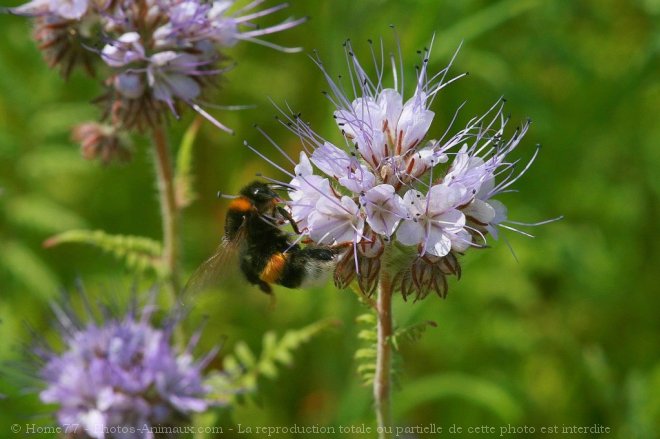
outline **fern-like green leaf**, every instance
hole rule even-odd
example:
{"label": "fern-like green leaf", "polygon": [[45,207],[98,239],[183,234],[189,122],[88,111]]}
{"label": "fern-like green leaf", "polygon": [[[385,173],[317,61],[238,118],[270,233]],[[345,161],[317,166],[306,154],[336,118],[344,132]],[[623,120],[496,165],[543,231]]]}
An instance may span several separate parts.
{"label": "fern-like green leaf", "polygon": [[320,332],[332,324],[328,321],[321,321],[300,329],[288,331],[280,338],[273,332],[269,332],[263,335],[261,354],[257,357],[244,342],[237,343],[233,353],[226,356],[223,362],[223,371],[211,374],[205,383],[211,387],[211,398],[220,403],[234,403],[240,395],[254,394],[258,388],[258,378],[263,377],[274,379],[278,374],[278,364],[287,366],[293,363],[293,352]]}
{"label": "fern-like green leaf", "polygon": [[194,178],[192,170],[193,152],[193,146],[203,120],[199,116],[191,124],[185,132],[178,150],[176,164],[175,178],[174,182],[176,194],[176,203],[179,208],[183,208],[189,205],[196,197],[193,187]]}
{"label": "fern-like green leaf", "polygon": [[400,348],[400,342],[404,341],[409,342],[415,342],[419,340],[423,335],[429,327],[437,327],[437,324],[433,321],[426,321],[421,323],[416,324],[403,328],[397,329],[392,337],[391,341],[394,347],[398,351]]}
{"label": "fern-like green leaf", "polygon": [[377,318],[375,314],[373,313],[365,313],[360,315],[356,318],[356,322],[358,323],[371,325],[375,325],[377,322]]}
{"label": "fern-like green leaf", "polygon": [[374,373],[376,369],[376,365],[374,364],[360,364],[362,365],[358,366],[357,370],[360,375],[364,376],[364,374],[372,374]]}
{"label": "fern-like green leaf", "polygon": [[364,360],[362,359],[374,360],[376,357],[377,353],[376,349],[370,347],[368,348],[362,348],[358,349],[354,355],[355,360]]}
{"label": "fern-like green leaf", "polygon": [[361,342],[362,347],[357,350],[354,356],[357,364],[357,372],[364,385],[369,385],[373,383],[377,353],[377,317],[374,311],[370,309],[370,312],[359,315],[355,320],[363,329],[359,330],[358,334],[358,338]]}
{"label": "fern-like green leaf", "polygon": [[160,243],[151,239],[143,237],[126,235],[112,235],[102,231],[72,230],[54,236],[46,240],[43,245],[48,248],[65,243],[82,243],[92,245],[112,254],[116,257],[123,260],[127,268],[139,272],[152,270],[161,277],[165,276],[166,270],[161,261],[162,247]]}
{"label": "fern-like green leaf", "polygon": [[359,331],[357,337],[361,340],[368,342],[376,342],[377,340],[377,334],[374,330],[370,328],[371,329],[366,329]]}
{"label": "fern-like green leaf", "polygon": [[[357,337],[362,343],[362,347],[357,350],[354,356],[357,364],[357,372],[365,386],[372,384],[376,367],[377,351],[377,316],[372,309],[370,312],[362,314],[356,318],[357,323],[363,328],[358,331]],[[412,342],[419,340],[428,327],[433,327],[437,326],[435,322],[429,321],[399,329],[389,339],[389,341],[398,353],[401,341]],[[398,382],[399,368],[401,361],[395,354],[391,363],[391,375],[394,383]]]}
{"label": "fern-like green leaf", "polygon": [[238,342],[235,347],[234,353],[237,358],[238,362],[247,368],[252,368],[256,363],[256,359],[254,355],[249,348],[245,342]]}

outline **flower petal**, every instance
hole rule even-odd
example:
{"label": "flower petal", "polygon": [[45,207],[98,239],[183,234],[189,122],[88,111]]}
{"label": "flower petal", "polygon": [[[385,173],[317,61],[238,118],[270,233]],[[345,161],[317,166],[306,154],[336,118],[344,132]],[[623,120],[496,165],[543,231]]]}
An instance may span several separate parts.
{"label": "flower petal", "polygon": [[367,191],[363,198],[367,215],[367,222],[375,233],[391,236],[394,231],[401,220],[407,216],[407,211],[403,205],[403,200],[396,194],[393,186],[386,184],[381,184]]}
{"label": "flower petal", "polygon": [[420,143],[426,136],[434,117],[434,112],[427,109],[422,105],[420,105],[418,96],[415,96],[407,101],[402,110],[397,126],[397,136],[404,136],[396,141],[401,145],[397,151],[398,154],[403,154]]}
{"label": "flower petal", "polygon": [[308,227],[308,217],[316,208],[316,204],[321,197],[325,196],[332,196],[332,191],[328,179],[315,175],[308,175],[294,178],[289,184],[297,189],[289,193],[291,200],[289,205],[293,219],[295,220],[300,230],[302,230]]}
{"label": "flower petal", "polygon": [[299,164],[295,165],[294,172],[296,176],[307,176],[313,174],[313,170],[312,165],[310,161],[305,152],[301,151]]}
{"label": "flower petal", "polygon": [[339,178],[338,182],[351,191],[356,194],[359,194],[372,188],[375,184],[376,180],[374,175],[364,165],[360,165],[358,170],[352,171],[354,170],[349,171],[347,175]]}
{"label": "flower petal", "polygon": [[405,245],[416,245],[420,243],[424,240],[424,230],[423,226],[419,222],[410,220],[404,220],[400,225],[397,231],[396,236],[397,240],[401,243]]}
{"label": "flower petal", "polygon": [[383,89],[379,95],[377,101],[379,106],[381,107],[384,118],[383,122],[387,121],[387,125],[382,127],[388,135],[392,143],[396,137],[397,133],[396,131],[398,123],[403,107],[403,99],[400,93],[394,89]]}
{"label": "flower petal", "polygon": [[315,149],[311,157],[311,162],[326,174],[332,177],[337,178],[347,175],[353,164],[349,155],[343,150],[326,141],[323,145]]}
{"label": "flower petal", "polygon": [[426,237],[425,248],[426,252],[440,257],[447,255],[451,249],[451,240],[443,228],[432,226],[429,229],[428,236]]}
{"label": "flower petal", "polygon": [[51,12],[64,18],[71,20],[79,20],[87,12],[88,4],[88,0],[69,0],[65,1],[57,1],[51,2]]}
{"label": "flower petal", "polygon": [[451,247],[453,251],[463,252],[469,248],[472,241],[472,236],[466,229],[462,229],[457,232],[449,235],[452,244]]}
{"label": "flower petal", "polygon": [[324,197],[320,198],[316,206],[316,210],[309,215],[309,222],[310,236],[315,242],[323,244],[333,244],[345,242],[357,242],[361,239],[364,226],[364,221],[359,214],[359,206],[349,197],[345,196],[340,200]]}
{"label": "flower petal", "polygon": [[9,11],[14,14],[19,15],[24,15],[28,16],[44,14],[49,12],[51,8],[51,0],[33,0],[29,2],[19,6],[13,8],[9,8]]}
{"label": "flower petal", "polygon": [[403,201],[404,205],[408,212],[410,218],[414,218],[419,217],[425,213],[426,209],[426,196],[419,191],[411,189],[404,194]]}
{"label": "flower petal", "polygon": [[460,185],[448,186],[444,184],[437,184],[439,185],[432,186],[428,194],[428,211],[434,215],[436,215],[451,209],[458,207],[462,203],[466,193],[466,189]]}
{"label": "flower petal", "polygon": [[463,213],[467,216],[473,219],[477,222],[484,225],[488,224],[494,219],[496,214],[495,210],[489,203],[482,201],[478,199],[474,199],[467,207],[463,209]]}

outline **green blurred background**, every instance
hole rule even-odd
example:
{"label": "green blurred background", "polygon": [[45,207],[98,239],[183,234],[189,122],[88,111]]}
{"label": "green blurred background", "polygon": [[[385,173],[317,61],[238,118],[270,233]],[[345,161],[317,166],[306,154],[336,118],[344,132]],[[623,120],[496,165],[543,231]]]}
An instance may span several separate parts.
{"label": "green blurred background", "polygon": [[[282,176],[241,145],[243,139],[268,148],[252,125],[258,123],[294,155],[299,148],[293,136],[277,125],[267,97],[301,112],[317,131],[328,137],[336,136],[330,105],[319,92],[327,88],[320,73],[305,54],[316,48],[332,74],[346,71],[341,42],[351,37],[357,52],[368,55],[366,39],[383,37],[392,49],[389,24],[396,23],[410,79],[416,54],[436,34],[431,69],[442,69],[461,40],[464,44],[452,71],[472,74],[443,91],[435,106],[434,131],[442,133],[459,103],[468,101],[457,127],[504,95],[514,123],[530,116],[534,122],[518,153],[528,158],[537,142],[544,145],[539,158],[516,186],[521,192],[505,196],[512,219],[533,222],[564,214],[565,220],[531,230],[534,240],[508,232],[518,263],[502,240],[487,251],[474,251],[463,257],[463,279],[450,282],[450,295],[444,301],[435,297],[413,304],[395,300],[395,318],[399,324],[429,320],[438,322],[418,343],[404,346],[398,388],[392,397],[397,425],[435,424],[439,426],[517,426],[606,425],[617,438],[651,438],[660,436],[660,330],[659,245],[660,97],[660,0],[547,1],[292,0],[291,14],[312,16],[309,23],[269,39],[280,44],[304,46],[306,53],[287,55],[245,42],[227,52],[238,63],[212,101],[222,105],[255,104],[257,109],[215,112],[216,116],[238,133],[232,137],[205,123],[194,147],[197,201],[184,212],[183,244],[186,275],[211,254],[220,236],[226,202],[215,198],[216,191],[235,192],[258,172]],[[88,102],[100,93],[96,82],[77,72],[66,82],[47,69],[31,37],[29,20],[0,14],[0,289],[0,361],[12,364],[31,341],[26,322],[50,339],[54,336],[48,300],[57,298],[59,289],[72,290],[76,278],[82,279],[91,295],[126,297],[136,278],[113,257],[84,245],[68,245],[46,250],[40,245],[47,237],[74,227],[161,238],[151,154],[145,138],[136,137],[133,162],[106,167],[83,160],[68,135],[70,125],[98,117],[98,109]],[[198,296],[198,304],[210,317],[199,352],[226,339],[225,353],[240,339],[257,352],[265,331],[283,332],[328,317],[342,322],[297,350],[293,367],[284,368],[276,380],[261,379],[257,399],[223,412],[220,425],[290,425],[295,424],[372,425],[371,390],[360,383],[352,353],[359,347],[355,317],[365,310],[351,293],[327,287],[311,291],[278,290],[275,308],[260,292],[245,285]],[[43,421],[47,411],[24,381],[3,369],[0,386],[0,437],[9,437],[8,424]],[[193,115],[171,125],[172,144],[176,146]]]}

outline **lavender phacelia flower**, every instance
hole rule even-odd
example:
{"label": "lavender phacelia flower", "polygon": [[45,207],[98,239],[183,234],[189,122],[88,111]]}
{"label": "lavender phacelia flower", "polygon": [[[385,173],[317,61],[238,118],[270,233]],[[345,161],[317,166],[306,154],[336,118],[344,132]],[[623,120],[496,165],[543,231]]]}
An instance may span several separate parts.
{"label": "lavender phacelia flower", "polygon": [[178,321],[172,320],[162,327],[155,326],[152,322],[154,307],[148,304],[140,311],[131,308],[124,317],[111,317],[107,310],[103,322],[97,322],[90,316],[81,322],[73,312],[65,312],[58,306],[54,306],[61,327],[62,349],[48,347],[38,348],[37,355],[43,363],[38,375],[46,384],[40,395],[42,402],[57,404],[57,419],[72,437],[113,438],[152,438],[152,427],[179,426],[187,424],[191,414],[205,411],[212,403],[208,397],[209,389],[203,383],[203,370],[214,355],[215,350],[200,360],[194,361],[191,351],[196,342],[197,335],[185,350],[179,353],[172,343],[172,333]]}
{"label": "lavender phacelia flower", "polygon": [[273,26],[259,27],[253,21],[286,8],[286,3],[261,10],[257,9],[265,0],[254,1],[241,8],[234,8],[235,0],[168,0],[33,0],[23,5],[8,10],[12,13],[34,17],[36,26],[35,36],[50,67],[60,67],[64,76],[68,77],[75,66],[82,65],[91,75],[101,63],[107,73],[104,82],[107,92],[97,100],[105,106],[105,115],[113,125],[123,129],[143,129],[160,124],[169,113],[178,116],[182,104],[193,108],[223,130],[231,131],[212,117],[200,105],[200,99],[208,86],[215,83],[214,79],[227,70],[220,65],[226,58],[222,51],[240,41],[248,41],[285,51],[295,51],[299,49],[282,47],[262,39],[261,37],[297,26],[306,19],[287,19]]}
{"label": "lavender phacelia flower", "polygon": [[429,74],[429,49],[420,53],[422,58],[414,79],[412,95],[406,99],[401,55],[391,57],[393,88],[384,86],[385,64],[384,49],[376,50],[370,40],[374,77],[369,76],[347,41],[345,47],[349,73],[347,81],[333,79],[319,59],[315,58],[329,85],[329,91],[324,93],[334,106],[334,118],[344,141],[333,143],[312,130],[300,116],[280,109],[285,118],[281,122],[301,140],[303,149],[297,162],[287,157],[295,166],[290,180],[276,183],[288,188],[290,199],[287,205],[302,234],[314,243],[348,248],[339,256],[334,276],[336,286],[343,288],[356,279],[363,293],[372,294],[377,284],[379,271],[385,266],[392,272],[394,287],[406,297],[413,295],[418,299],[433,291],[443,298],[447,292],[447,275],[460,276],[461,271],[458,259],[468,248],[486,248],[488,235],[498,238],[498,228],[516,229],[507,224],[507,209],[495,197],[504,192],[526,171],[536,157],[538,147],[522,171],[514,171],[515,162],[507,158],[528,130],[530,121],[526,121],[506,140],[504,132],[509,119],[503,115],[504,99],[500,100],[481,116],[473,118],[465,127],[448,138],[451,126],[438,135],[432,134],[431,126],[435,115],[430,108],[441,89],[467,74],[448,77],[450,64],[437,73]]}

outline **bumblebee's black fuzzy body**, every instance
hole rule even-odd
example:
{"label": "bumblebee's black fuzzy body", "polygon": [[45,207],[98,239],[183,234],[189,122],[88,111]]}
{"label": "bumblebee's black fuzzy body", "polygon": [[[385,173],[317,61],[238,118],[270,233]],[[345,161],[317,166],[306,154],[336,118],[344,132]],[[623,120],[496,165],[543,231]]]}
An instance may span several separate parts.
{"label": "bumblebee's black fuzzy body", "polygon": [[240,268],[246,278],[251,284],[258,285],[262,291],[270,294],[272,290],[270,284],[278,284],[288,288],[299,288],[309,281],[314,281],[328,271],[328,265],[334,264],[335,252],[329,247],[308,246],[303,248],[290,242],[288,235],[273,222],[273,218],[289,219],[295,229],[293,221],[278,208],[278,196],[266,183],[254,182],[242,189],[240,196],[230,203],[225,222],[225,239],[231,241],[242,238],[240,254]]}

